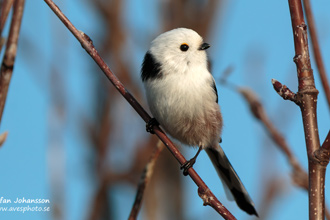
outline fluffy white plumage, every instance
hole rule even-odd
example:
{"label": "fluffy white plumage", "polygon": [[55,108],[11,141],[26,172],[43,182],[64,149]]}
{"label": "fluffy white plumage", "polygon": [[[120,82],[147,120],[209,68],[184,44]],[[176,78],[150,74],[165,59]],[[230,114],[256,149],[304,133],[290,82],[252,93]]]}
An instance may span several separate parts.
{"label": "fluffy white plumage", "polygon": [[[205,50],[199,49],[203,43],[203,39],[193,30],[183,28],[179,28],[165,33],[156,38],[151,44],[149,52],[153,55],[156,62],[160,63],[161,67],[160,75],[157,80],[149,80],[145,81],[145,85],[148,103],[151,111],[153,115],[162,126],[166,132],[186,145],[207,147],[218,146],[222,125],[222,120],[219,106],[216,101],[217,95],[214,89],[214,80],[207,67],[207,56]],[[186,51],[180,51],[181,44],[187,44],[190,48]]]}
{"label": "fluffy white plumage", "polygon": [[257,215],[253,202],[242,183],[219,144],[222,126],[222,118],[218,101],[217,91],[214,80],[207,67],[207,55],[205,51],[210,45],[204,43],[202,37],[192,30],[184,28],[179,28],[164,33],[158,36],[151,44],[150,50],[146,53],[142,67],[141,76],[145,86],[148,103],[151,111],[155,118],[167,133],[184,144],[191,146],[199,146],[200,148],[196,156],[183,166],[185,174],[192,165],[201,149],[205,149],[220,177],[230,191],[239,207],[248,213]]}

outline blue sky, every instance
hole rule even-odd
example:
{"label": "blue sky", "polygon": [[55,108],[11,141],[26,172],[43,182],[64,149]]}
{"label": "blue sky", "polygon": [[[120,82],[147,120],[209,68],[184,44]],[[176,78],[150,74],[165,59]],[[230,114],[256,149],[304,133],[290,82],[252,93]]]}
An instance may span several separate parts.
{"label": "blue sky", "polygon": [[[9,132],[7,140],[0,150],[0,197],[14,200],[18,197],[47,199],[51,199],[50,184],[53,180],[49,173],[51,172],[64,177],[65,195],[63,199],[66,219],[85,219],[90,209],[89,201],[95,190],[87,170],[86,159],[90,153],[87,141],[79,127],[77,109],[87,115],[92,115],[90,107],[93,102],[93,74],[104,74],[100,72],[90,72],[90,58],[43,1],[27,1],[22,26],[17,58],[0,130]],[[228,66],[233,66],[233,72],[228,80],[236,85],[252,87],[259,96],[274,123],[285,137],[300,162],[307,168],[307,162],[300,111],[294,104],[283,100],[274,92],[270,79],[275,78],[288,86],[293,92],[297,90],[295,66],[292,61],[294,50],[291,23],[287,1],[255,1],[228,1],[227,7],[217,9],[221,12],[212,25],[212,31],[206,41],[212,45],[208,52],[213,64],[212,72],[217,81]],[[219,100],[224,118],[223,141],[222,146],[255,202],[258,209],[264,181],[271,178],[283,179],[285,184],[283,191],[271,209],[269,219],[307,219],[308,213],[307,193],[291,185],[289,176],[290,168],[283,156],[268,138],[260,123],[251,117],[248,107],[240,95],[226,87],[218,84]],[[137,79],[143,56],[149,45],[135,45],[136,39],[160,35],[155,4],[127,0],[124,9],[124,19],[127,30],[132,35],[127,44],[135,52],[123,51],[132,61],[131,68],[136,69]],[[86,33],[92,38],[97,49],[101,48],[99,36],[104,30],[96,11],[87,1],[72,0],[65,2],[56,1],[66,15],[78,29]],[[330,69],[330,26],[329,1],[321,0],[312,4],[326,70]],[[246,215],[237,209],[235,204],[226,200],[214,170],[208,169],[211,165],[205,153],[202,153],[195,168],[212,190],[235,215],[239,219],[249,219]],[[216,220],[217,216],[209,207],[204,207],[196,192],[196,187],[189,178],[184,178],[185,190],[188,207],[194,208],[185,211],[189,219],[202,219],[206,215]],[[53,109],[54,98],[50,94],[49,84],[53,81],[49,74],[55,63],[64,80],[57,83],[66,94],[66,113],[60,118]],[[322,143],[329,130],[329,109],[325,100],[313,58],[312,65],[315,75],[316,85],[320,92],[318,102],[318,118],[320,137]],[[8,220],[25,219],[52,219],[51,213],[43,212],[12,213],[8,212],[0,212],[0,217]],[[116,188],[115,197],[119,207],[130,207],[133,201],[135,188],[122,186]],[[131,118],[134,122],[134,131],[141,129],[133,135],[140,135],[145,125],[136,115]],[[117,219],[126,219],[128,215],[127,209],[118,208]],[[183,152],[188,159],[194,155],[195,151],[183,148]],[[130,107],[124,104],[126,112],[134,116]],[[119,148],[116,152],[116,156],[124,154]],[[57,139],[52,133],[57,133],[61,138]],[[268,169],[259,168],[271,164]],[[326,179],[326,190],[330,184]],[[127,124],[126,129],[133,129]],[[110,66],[112,60],[107,60]]]}

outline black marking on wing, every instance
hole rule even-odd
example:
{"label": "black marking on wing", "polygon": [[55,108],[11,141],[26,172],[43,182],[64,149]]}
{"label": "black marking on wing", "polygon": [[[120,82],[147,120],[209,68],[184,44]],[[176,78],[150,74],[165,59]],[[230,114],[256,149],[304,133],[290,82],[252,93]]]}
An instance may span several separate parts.
{"label": "black marking on wing", "polygon": [[158,63],[150,52],[148,51],[145,56],[142,64],[141,73],[141,77],[143,82],[149,79],[157,78],[161,76],[160,71],[160,63]]}
{"label": "black marking on wing", "polygon": [[218,103],[218,94],[216,86],[214,79],[212,85],[212,86],[216,95],[216,103]]}

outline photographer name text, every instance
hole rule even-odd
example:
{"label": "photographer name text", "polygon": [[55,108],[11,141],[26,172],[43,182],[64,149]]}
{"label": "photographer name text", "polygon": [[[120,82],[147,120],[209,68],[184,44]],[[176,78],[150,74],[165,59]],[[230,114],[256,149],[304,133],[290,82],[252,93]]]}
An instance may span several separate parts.
{"label": "photographer name text", "polygon": [[7,199],[3,197],[0,197],[0,204],[7,204],[14,203],[21,204],[19,203],[30,204],[37,204],[50,203],[50,200],[48,199],[27,199],[23,197],[22,198],[18,198],[18,197],[12,201],[11,199]]}

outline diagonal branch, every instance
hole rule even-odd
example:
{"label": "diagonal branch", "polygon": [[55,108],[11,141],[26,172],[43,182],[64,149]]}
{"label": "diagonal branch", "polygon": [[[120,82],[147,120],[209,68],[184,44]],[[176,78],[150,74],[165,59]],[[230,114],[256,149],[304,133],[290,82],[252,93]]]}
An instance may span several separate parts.
{"label": "diagonal branch", "polygon": [[251,90],[247,88],[239,88],[238,91],[242,94],[249,105],[252,113],[253,113],[254,117],[260,121],[272,139],[287,158],[287,159],[293,170],[292,173],[292,177],[295,183],[301,187],[307,189],[307,178],[307,174],[299,163],[288,144],[286,140],[283,136],[277,129],[271,121],[268,116],[261,102],[256,94]]}
{"label": "diagonal branch", "polygon": [[13,14],[10,29],[3,61],[1,66],[0,73],[0,124],[6,100],[9,86],[14,66],[17,50],[17,45],[22,18],[24,5],[24,0],[15,0]]}
{"label": "diagonal branch", "polygon": [[[76,29],[72,23],[68,19],[61,11],[55,3],[51,0],[44,0],[63,23],[71,32],[75,36],[82,46],[98,65],[110,81],[122,95],[141,117],[147,123],[151,118],[148,114],[131,94],[127,91],[123,85],[118,79],[112,72],[101,57],[95,48],[91,39],[84,33]],[[236,219],[220,202],[214,195],[204,182],[192,167],[188,171],[189,175],[198,187],[198,192],[199,196],[203,199],[204,205],[209,205],[215,210],[225,219],[231,220]],[[184,164],[187,161],[174,145],[170,139],[166,135],[157,125],[153,127],[154,132],[170,151],[174,157],[178,160],[180,164]]]}
{"label": "diagonal branch", "polygon": [[[236,88],[242,94],[249,105],[252,113],[264,126],[272,139],[284,154],[286,157],[292,169],[291,177],[294,184],[309,192],[308,176],[307,172],[303,169],[301,165],[291,150],[291,149],[286,140],[283,136],[276,128],[269,118],[264,108],[257,95],[251,90],[247,88]],[[286,86],[275,80],[272,80],[274,88],[283,99],[287,99],[295,102],[296,95],[288,88]],[[324,145],[320,150],[315,152],[315,156],[321,162],[327,163],[329,160],[329,150],[325,146],[329,145],[330,137],[330,130],[329,133],[323,145]],[[326,217],[330,220],[330,213],[328,209],[325,209],[325,213]]]}
{"label": "diagonal branch", "polygon": [[0,9],[0,35],[2,35],[2,32],[6,21],[10,10],[14,2],[14,0],[6,0],[2,2],[1,0],[0,5],[1,6]]}
{"label": "diagonal branch", "polygon": [[0,134],[0,148],[6,140],[8,133],[9,132],[3,132],[5,133]]}
{"label": "diagonal branch", "polygon": [[11,9],[14,2],[14,0],[7,0],[3,1],[0,1],[0,52],[2,48],[2,47],[5,42],[5,38],[2,37],[2,32],[6,21],[10,10]]}

